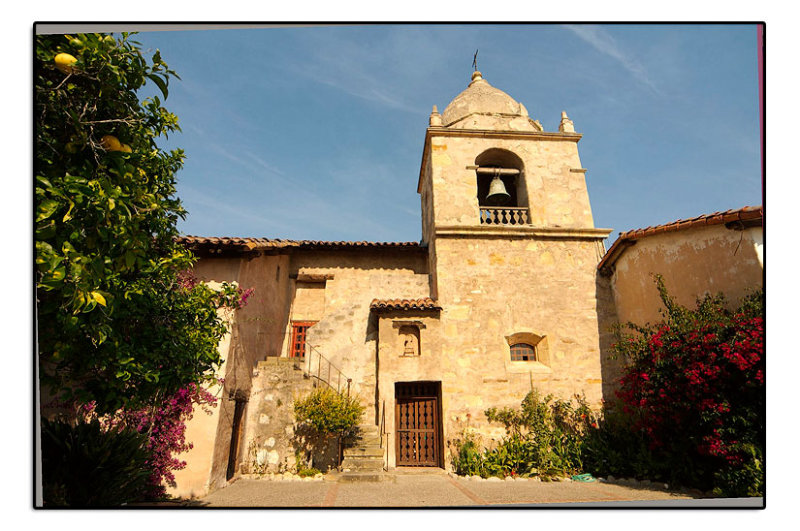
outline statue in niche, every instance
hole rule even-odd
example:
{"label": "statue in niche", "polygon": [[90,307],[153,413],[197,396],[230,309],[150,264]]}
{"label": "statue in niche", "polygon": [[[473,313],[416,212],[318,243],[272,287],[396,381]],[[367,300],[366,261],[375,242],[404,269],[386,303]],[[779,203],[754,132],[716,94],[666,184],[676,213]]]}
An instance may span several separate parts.
{"label": "statue in niche", "polygon": [[400,334],[403,341],[403,351],[402,356],[404,357],[419,356],[419,332],[416,327],[408,326],[403,326],[400,330]]}

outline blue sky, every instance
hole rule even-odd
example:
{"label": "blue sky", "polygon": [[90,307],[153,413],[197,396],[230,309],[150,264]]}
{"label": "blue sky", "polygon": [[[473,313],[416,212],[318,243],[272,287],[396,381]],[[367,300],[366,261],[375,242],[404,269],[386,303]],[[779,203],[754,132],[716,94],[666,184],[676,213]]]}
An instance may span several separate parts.
{"label": "blue sky", "polygon": [[179,177],[178,193],[190,215],[178,225],[183,234],[333,240],[417,241],[421,238],[420,207],[416,186],[427,118],[434,103],[441,110],[469,84],[474,49],[479,49],[478,65],[487,81],[522,103],[547,131],[557,130],[561,110],[566,110],[583,138],[579,144],[596,226],[614,229],[608,246],[619,232],[721,210],[762,203],[759,140],[756,28],[750,25],[653,25],[405,26],[361,26],[142,32],[134,38],[147,50],[160,49],[163,58],[182,78],[172,82],[166,108],[178,115],[183,131],[161,145],[185,149],[187,162]]}

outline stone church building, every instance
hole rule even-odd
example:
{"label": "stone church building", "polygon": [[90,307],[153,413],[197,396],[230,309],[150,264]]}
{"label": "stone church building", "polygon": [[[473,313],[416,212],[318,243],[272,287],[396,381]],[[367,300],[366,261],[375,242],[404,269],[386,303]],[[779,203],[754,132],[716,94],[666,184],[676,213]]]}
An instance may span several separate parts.
{"label": "stone church building", "polygon": [[488,424],[483,413],[489,407],[516,406],[532,388],[566,399],[580,393],[595,407],[609,394],[617,369],[606,353],[612,339],[610,328],[617,320],[612,263],[597,268],[606,253],[603,242],[612,229],[595,228],[578,146],[581,136],[564,112],[557,132],[545,132],[524,106],[474,72],[469,86],[439,113],[434,105],[425,135],[417,188],[421,200],[422,230],[420,242],[307,241],[255,238],[183,237],[181,241],[199,257],[195,272],[205,282],[233,282],[256,291],[246,307],[229,316],[232,331],[220,346],[224,360],[220,406],[209,416],[197,413],[186,434],[196,447],[186,456],[187,468],[176,473],[178,496],[200,495],[225,485],[227,479],[242,471],[281,471],[295,464],[296,439],[291,402],[321,384],[358,397],[367,410],[362,423],[376,426],[381,438],[381,462],[385,467],[416,466],[449,467],[448,442],[470,428],[488,437],[502,435],[502,428]]}

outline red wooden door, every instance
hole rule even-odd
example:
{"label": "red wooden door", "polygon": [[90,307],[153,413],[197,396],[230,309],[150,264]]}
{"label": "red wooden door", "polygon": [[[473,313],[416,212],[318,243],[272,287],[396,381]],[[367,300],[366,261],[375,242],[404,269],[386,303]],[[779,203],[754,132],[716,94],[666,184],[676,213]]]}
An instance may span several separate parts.
{"label": "red wooden door", "polygon": [[438,396],[436,383],[420,383],[397,384],[395,413],[396,419],[396,466],[439,466],[439,429]]}

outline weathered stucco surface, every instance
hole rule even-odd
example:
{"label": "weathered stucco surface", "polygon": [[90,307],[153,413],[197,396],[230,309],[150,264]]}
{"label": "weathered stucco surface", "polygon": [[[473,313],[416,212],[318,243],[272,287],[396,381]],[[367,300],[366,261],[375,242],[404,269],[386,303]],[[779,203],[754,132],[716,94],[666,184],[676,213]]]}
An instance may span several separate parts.
{"label": "weathered stucco surface", "polygon": [[612,281],[616,309],[621,323],[632,322],[640,325],[661,321],[662,315],[658,312],[663,308],[652,274],[659,274],[663,276],[668,292],[678,303],[692,308],[697,298],[702,297],[707,293],[724,293],[729,303],[735,305],[748,291],[763,288],[763,267],[761,255],[762,228],[758,227],[736,230],[727,229],[724,225],[712,225],[650,236],[637,240],[635,244],[625,250],[616,261]]}

